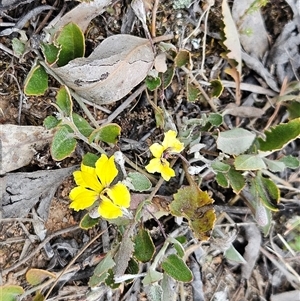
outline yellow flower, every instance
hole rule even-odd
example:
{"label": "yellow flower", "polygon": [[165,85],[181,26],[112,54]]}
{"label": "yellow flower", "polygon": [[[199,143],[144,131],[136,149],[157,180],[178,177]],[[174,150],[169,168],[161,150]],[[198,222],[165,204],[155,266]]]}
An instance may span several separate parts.
{"label": "yellow flower", "polygon": [[155,158],[151,160],[149,164],[145,167],[148,172],[152,173],[159,172],[166,181],[169,181],[171,177],[175,177],[175,171],[168,165],[170,165],[166,158],[175,153],[180,153],[184,149],[184,145],[176,138],[177,132],[170,130],[166,133],[162,144],[156,143],[150,146],[150,150]]}
{"label": "yellow flower", "polygon": [[69,196],[72,201],[70,207],[77,211],[88,208],[93,205],[95,201],[99,200],[100,204],[98,210],[99,215],[107,219],[113,219],[123,215],[122,208],[128,208],[130,204],[130,194],[126,186],[119,182],[113,186],[111,185],[118,173],[114,160],[114,155],[109,158],[106,155],[102,154],[95,164],[95,168],[81,164],[81,171],[75,171],[73,174],[75,181],[78,186],[72,189]]}

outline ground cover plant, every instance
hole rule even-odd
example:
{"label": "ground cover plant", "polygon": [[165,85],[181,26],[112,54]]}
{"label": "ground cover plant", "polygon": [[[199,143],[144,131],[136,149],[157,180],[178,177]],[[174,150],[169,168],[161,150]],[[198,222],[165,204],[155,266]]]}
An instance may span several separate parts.
{"label": "ground cover plant", "polygon": [[300,297],[299,257],[299,186],[300,86],[299,79],[300,59],[299,6],[297,1],[200,1],[166,1],[134,0],[130,2],[102,0],[61,2],[48,0],[46,4],[39,1],[17,1],[0,6],[4,22],[1,34],[1,197],[1,275],[0,300],[296,300]]}

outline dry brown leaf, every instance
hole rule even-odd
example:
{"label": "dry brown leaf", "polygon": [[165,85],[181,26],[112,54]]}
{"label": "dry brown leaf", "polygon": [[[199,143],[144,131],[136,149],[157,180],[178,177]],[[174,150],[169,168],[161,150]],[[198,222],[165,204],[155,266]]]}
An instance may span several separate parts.
{"label": "dry brown leaf", "polygon": [[149,40],[130,35],[120,34],[105,39],[94,51],[88,58],[78,58],[69,62],[68,64],[62,67],[52,69],[65,83],[69,87],[76,91],[82,97],[98,104],[108,104],[116,101],[127,95],[130,91],[142,81],[146,76],[153,64],[154,58],[154,54]]}
{"label": "dry brown leaf", "polygon": [[167,71],[166,56],[166,54],[165,53],[161,53],[156,56],[154,65],[156,70],[159,72],[163,73]]}
{"label": "dry brown leaf", "polygon": [[232,103],[231,103],[227,105],[223,113],[224,115],[228,114],[234,116],[249,118],[259,118],[265,113],[263,109],[258,108],[250,106],[237,106],[236,104]]}
{"label": "dry brown leaf", "polygon": [[20,168],[29,164],[37,150],[43,149],[51,140],[54,132],[46,130],[44,127],[38,126],[22,126],[7,124],[1,126],[0,137],[1,144],[2,148],[2,163],[0,167],[0,176],[6,173]]}
{"label": "dry brown leaf", "polygon": [[53,30],[53,26],[55,31],[60,30],[64,26],[71,22],[75,22],[80,29],[81,29],[84,33],[92,19],[104,12],[106,7],[113,1],[109,0],[94,0],[92,1],[82,2],[73,9],[67,13],[56,22],[58,23],[50,23],[47,28]]}
{"label": "dry brown leaf", "polygon": [[257,58],[261,60],[268,49],[268,35],[265,28],[264,21],[258,8],[253,11],[248,11],[250,7],[253,3],[253,0],[240,0],[233,2],[232,12],[232,16],[235,22],[238,29],[240,41],[244,49],[248,54]]}

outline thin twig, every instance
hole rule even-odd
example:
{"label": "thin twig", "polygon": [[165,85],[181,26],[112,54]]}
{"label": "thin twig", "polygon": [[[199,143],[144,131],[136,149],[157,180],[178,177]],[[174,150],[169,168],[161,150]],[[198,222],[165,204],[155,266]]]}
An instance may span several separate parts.
{"label": "thin twig", "polygon": [[98,239],[104,232],[108,230],[108,227],[106,230],[102,231],[97,235],[81,249],[78,253],[69,263],[61,272],[57,277],[55,281],[50,288],[46,295],[44,299],[46,300],[57,283],[62,275],[66,273],[68,270],[78,258],[82,255],[84,251]]}
{"label": "thin twig", "polygon": [[152,15],[151,30],[151,34],[152,38],[156,37],[156,16],[158,8],[159,0],[155,0],[152,11]]}
{"label": "thin twig", "polygon": [[2,270],[1,275],[3,276],[7,274],[23,264],[24,264],[29,260],[38,252],[52,239],[57,236],[70,232],[80,229],[79,226],[74,226],[72,227],[63,229],[56,232],[48,236],[45,240],[40,243],[38,247],[34,250],[27,256],[22,259],[12,266],[6,269]]}

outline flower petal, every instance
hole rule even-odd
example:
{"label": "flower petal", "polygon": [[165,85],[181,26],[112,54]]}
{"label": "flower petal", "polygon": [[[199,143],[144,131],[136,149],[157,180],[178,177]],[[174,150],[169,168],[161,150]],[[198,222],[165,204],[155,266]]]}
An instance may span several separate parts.
{"label": "flower petal", "polygon": [[148,165],[146,166],[145,167],[146,170],[151,173],[160,172],[161,172],[162,167],[161,160],[160,158],[153,158],[155,159],[151,159]]}
{"label": "flower petal", "polygon": [[118,183],[111,188],[106,190],[107,194],[114,204],[119,206],[121,207],[128,208],[130,204],[130,194],[127,188],[124,184],[120,183]]}
{"label": "flower petal", "polygon": [[162,155],[164,150],[165,150],[163,146],[158,143],[155,143],[151,145],[149,149],[150,149],[151,152],[155,158],[160,158]]}
{"label": "flower petal", "polygon": [[171,177],[174,177],[175,175],[175,171],[171,168],[169,166],[169,162],[167,161],[165,161],[164,164],[162,164],[161,174],[163,178],[165,181],[169,181]]}
{"label": "flower petal", "polygon": [[100,204],[98,209],[99,215],[106,219],[113,219],[123,215],[121,208],[116,205],[112,203],[112,201],[108,198],[102,195],[101,198]]}
{"label": "flower petal", "polygon": [[90,167],[82,164],[81,167],[81,171],[75,171],[73,174],[75,181],[77,185],[92,189],[93,190],[99,193],[103,190],[103,187],[99,181],[97,177],[95,168]]}
{"label": "flower petal", "polygon": [[82,186],[78,186],[78,187],[73,188],[70,193],[69,196],[72,201],[69,207],[72,208],[77,211],[85,209],[91,206],[97,199],[99,195],[97,192],[90,190],[86,189]]}
{"label": "flower petal", "polygon": [[108,187],[118,174],[118,171],[115,164],[114,157],[115,156],[111,156],[109,159],[105,154],[102,154],[100,158],[97,160],[96,165],[96,173],[101,183],[104,187]]}
{"label": "flower petal", "polygon": [[184,144],[182,143],[176,138],[177,134],[175,131],[169,130],[169,131],[165,133],[165,137],[163,142],[162,144],[165,150],[166,149],[170,149],[170,152],[180,153],[184,148]]}

